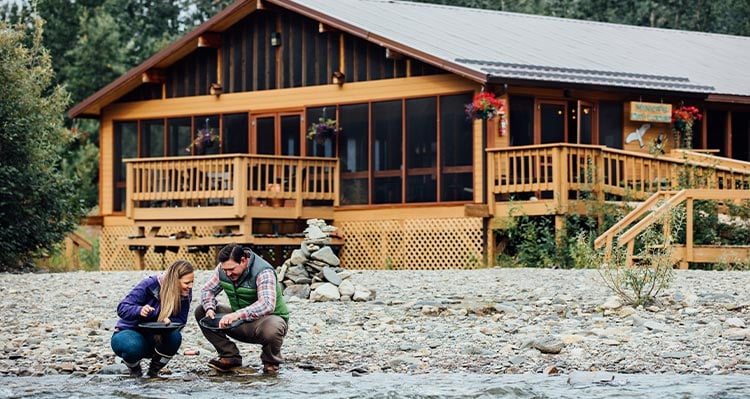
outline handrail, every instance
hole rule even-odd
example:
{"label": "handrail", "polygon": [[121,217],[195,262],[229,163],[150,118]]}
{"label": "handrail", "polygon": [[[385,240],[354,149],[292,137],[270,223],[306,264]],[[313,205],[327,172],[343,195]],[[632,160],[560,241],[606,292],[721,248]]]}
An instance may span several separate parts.
{"label": "handrail", "polygon": [[[126,197],[127,201],[126,214],[131,219],[137,209],[163,206],[181,208],[189,206],[210,206],[215,212],[204,217],[219,217],[240,218],[246,216],[249,199],[263,198],[272,201],[295,200],[300,215],[303,200],[318,200],[327,201],[334,205],[338,204],[338,188],[339,162],[337,158],[235,154],[219,155],[126,159],[127,182]],[[179,217],[189,217],[183,212]],[[192,217],[200,212],[191,212]]]}
{"label": "handrail", "polygon": [[618,221],[598,237],[594,240],[594,248],[598,248],[605,244],[606,244],[605,248],[606,252],[610,252],[614,238],[618,234],[627,226],[628,226],[642,216],[653,209],[657,202],[662,199],[674,195],[675,191],[658,191],[641,203],[633,210]]}
{"label": "handrail", "polygon": [[639,221],[636,224],[619,236],[618,241],[618,245],[622,245],[634,239],[639,234],[655,222],[662,215],[688,198],[688,192],[693,190],[682,190],[675,193],[668,198],[649,214]]}
{"label": "handrail", "polygon": [[658,156],[637,152],[609,148],[604,146],[560,143],[550,144],[487,149],[488,161],[488,203],[490,212],[494,212],[499,195],[504,200],[517,193],[551,192],[555,203],[560,209],[564,208],[570,191],[589,191],[599,198],[604,198],[605,194],[644,200],[657,191],[675,190],[687,184],[697,187],[725,190],[750,189],[750,164],[732,162],[735,167],[723,165],[721,158],[706,157],[696,152],[677,152]]}
{"label": "handrail", "polygon": [[[694,200],[746,200],[750,199],[750,190],[738,190],[722,191],[707,189],[686,189],[676,192],[662,193],[671,196],[650,213],[618,237],[618,245],[627,247],[627,254],[628,264],[632,264],[632,259],[635,241],[636,237],[657,221],[663,215],[673,208],[684,202],[687,202],[686,223],[686,239],[684,255],[684,259],[678,259],[682,268],[686,268],[688,263],[694,261],[694,249],[693,236],[694,214],[692,206]],[[608,256],[612,249],[608,246],[606,254]],[[669,231],[668,227],[665,231],[665,238]],[[600,236],[597,240],[601,239],[604,236]]]}

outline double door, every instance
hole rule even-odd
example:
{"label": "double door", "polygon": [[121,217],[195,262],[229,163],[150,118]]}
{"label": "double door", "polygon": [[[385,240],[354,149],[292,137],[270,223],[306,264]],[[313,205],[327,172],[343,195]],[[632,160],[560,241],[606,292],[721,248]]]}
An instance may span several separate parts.
{"label": "double door", "polygon": [[538,128],[535,133],[535,142],[541,144],[565,142],[579,144],[597,144],[594,140],[595,109],[592,103],[584,101],[565,101],[539,100],[537,104],[536,120]]}
{"label": "double door", "polygon": [[250,153],[266,155],[297,156],[302,155],[304,140],[304,119],[301,112],[294,112],[290,113],[275,113],[254,115],[251,119],[250,144]]}

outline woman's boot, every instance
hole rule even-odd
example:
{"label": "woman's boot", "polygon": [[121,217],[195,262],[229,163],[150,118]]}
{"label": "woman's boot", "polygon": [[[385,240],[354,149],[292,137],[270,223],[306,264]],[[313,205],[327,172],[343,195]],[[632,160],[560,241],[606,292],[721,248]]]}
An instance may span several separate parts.
{"label": "woman's boot", "polygon": [[172,357],[161,354],[155,350],[155,353],[151,359],[150,365],[147,373],[149,377],[153,378],[158,376],[159,371],[164,368],[166,364],[170,361]]}
{"label": "woman's boot", "polygon": [[129,363],[123,360],[129,371],[129,375],[132,377],[142,377],[142,371],[141,364],[140,360],[134,363]]}

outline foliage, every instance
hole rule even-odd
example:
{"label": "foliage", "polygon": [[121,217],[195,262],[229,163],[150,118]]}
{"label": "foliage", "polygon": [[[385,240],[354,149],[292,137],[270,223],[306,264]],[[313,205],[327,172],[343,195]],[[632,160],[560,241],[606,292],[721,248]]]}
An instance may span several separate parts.
{"label": "foliage", "polygon": [[88,133],[75,127],[69,130],[74,139],[68,145],[64,151],[64,157],[61,161],[61,169],[63,174],[72,178],[75,183],[75,189],[81,200],[82,207],[86,209],[91,209],[97,205],[98,199],[98,177],[99,151],[97,145],[93,141]]}
{"label": "foliage", "polygon": [[69,101],[68,95],[62,87],[53,85],[54,76],[49,55],[42,45],[42,21],[36,20],[31,36],[27,35],[24,28],[0,23],[0,99],[0,132],[0,193],[0,218],[6,227],[0,230],[0,266],[15,268],[25,261],[48,250],[73,230],[83,213],[76,195],[74,178],[63,174],[61,169],[62,151],[72,139],[69,131],[64,128],[63,112]]}
{"label": "foliage", "polygon": [[100,243],[98,238],[92,239],[92,250],[88,250],[83,248],[78,249],[78,254],[79,264],[75,266],[73,259],[66,257],[65,250],[63,243],[57,243],[53,245],[51,253],[47,257],[45,261],[37,262],[38,267],[50,272],[65,272],[80,269],[86,271],[96,271],[100,270],[99,257],[99,249]]}
{"label": "foliage", "polygon": [[503,104],[501,100],[497,99],[493,93],[486,92],[482,91],[474,96],[473,101],[465,105],[465,112],[468,119],[476,119],[489,120],[498,115],[503,113]]}
{"label": "foliage", "polygon": [[199,129],[196,133],[193,141],[185,148],[185,152],[192,153],[194,149],[202,149],[210,147],[219,140],[219,136],[217,132],[212,128],[205,129]]}
{"label": "foliage", "polygon": [[[661,291],[669,287],[674,277],[672,249],[674,234],[678,232],[680,226],[684,225],[685,213],[685,206],[679,206],[672,209],[656,223],[652,225],[641,233],[637,238],[642,243],[640,251],[634,253],[636,256],[632,266],[627,265],[626,247],[614,246],[611,257],[608,261],[602,257],[601,267],[599,273],[606,286],[627,303],[633,306],[647,305],[653,302]],[[665,223],[669,225],[670,234],[664,234]]]}
{"label": "foliage", "polygon": [[327,139],[332,139],[336,137],[338,133],[340,133],[341,129],[337,127],[337,121],[329,118],[320,117],[317,122],[313,122],[308,129],[307,134],[307,138],[319,142],[323,142]]}
{"label": "foliage", "polygon": [[504,266],[531,267],[551,267],[556,266],[557,255],[556,257],[557,246],[555,241],[553,220],[551,216],[538,216],[534,217],[526,215],[515,216],[514,214],[519,208],[512,205],[507,218],[503,219],[504,225],[502,229],[495,231],[499,238],[506,243],[506,250],[504,254],[500,254],[496,262]]}

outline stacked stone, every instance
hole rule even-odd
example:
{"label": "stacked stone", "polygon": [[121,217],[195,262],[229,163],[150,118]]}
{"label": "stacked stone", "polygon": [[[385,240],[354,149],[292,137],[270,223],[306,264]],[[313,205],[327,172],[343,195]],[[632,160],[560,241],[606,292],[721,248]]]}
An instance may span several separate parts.
{"label": "stacked stone", "polygon": [[311,219],[307,221],[308,227],[304,230],[305,238],[302,242],[300,248],[293,251],[291,255],[276,272],[285,289],[283,293],[286,298],[296,297],[316,302],[333,301],[355,301],[362,302],[371,300],[375,298],[375,290],[353,283],[350,278],[352,274],[340,267],[340,260],[329,245],[331,241],[331,234],[338,229],[334,226],[330,226],[322,219]]}

